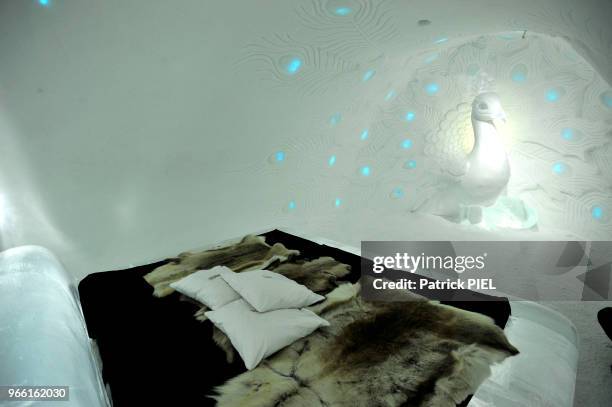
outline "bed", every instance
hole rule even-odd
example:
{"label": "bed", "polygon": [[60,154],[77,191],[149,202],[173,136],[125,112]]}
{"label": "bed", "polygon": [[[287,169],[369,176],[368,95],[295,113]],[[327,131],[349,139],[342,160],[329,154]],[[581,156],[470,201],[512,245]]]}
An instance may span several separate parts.
{"label": "bed", "polygon": [[[100,402],[91,406],[103,405],[106,395],[118,406],[170,404],[168,405],[215,405],[214,400],[206,397],[215,387],[244,372],[245,368],[239,360],[227,364],[224,352],[212,343],[212,324],[197,322],[192,316],[198,307],[175,294],[162,298],[152,296],[152,288],[141,277],[166,262],[162,261],[140,267],[92,274],[81,281],[78,294],[73,292],[73,301],[80,299],[86,324],[82,324],[79,314],[63,316],[81,322],[80,342],[87,345],[90,371],[99,372],[100,366],[107,389],[102,388],[100,379],[90,387],[92,394],[98,394]],[[481,294],[471,292],[460,293],[464,301],[453,301],[452,305],[488,315],[500,326],[505,328],[512,341],[516,340],[522,354],[496,368],[493,375],[479,389],[475,396],[460,405],[485,406],[508,406],[527,401],[532,405],[571,406],[577,359],[575,332],[570,323],[552,311],[531,303],[510,303],[507,299],[499,298],[494,302],[473,301]],[[348,281],[358,281],[361,259],[355,249],[314,238],[307,239],[282,231],[274,230],[263,233],[268,243],[281,242],[290,248],[298,249],[307,257],[330,256],[352,266],[352,272],[348,277]],[[537,375],[529,367],[534,357],[544,362],[540,365],[557,373],[553,375]],[[68,359],[64,356],[65,363],[81,367],[83,357]],[[90,339],[97,344],[102,363],[98,365]],[[4,376],[1,384],[11,383],[11,377]],[[61,271],[61,265],[55,261],[52,266]],[[21,369],[24,376],[29,374],[27,369]],[[535,394],[540,400],[533,400]]]}

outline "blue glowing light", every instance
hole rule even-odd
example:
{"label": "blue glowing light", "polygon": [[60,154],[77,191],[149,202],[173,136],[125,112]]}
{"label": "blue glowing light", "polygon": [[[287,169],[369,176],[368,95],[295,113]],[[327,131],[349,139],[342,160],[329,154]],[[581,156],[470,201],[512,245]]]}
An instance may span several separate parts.
{"label": "blue glowing light", "polygon": [[427,64],[429,64],[436,60],[438,58],[438,54],[436,52],[435,54],[429,55],[429,56],[425,58],[424,62]]}
{"label": "blue glowing light", "polygon": [[337,156],[333,155],[329,157],[328,164],[330,167],[334,165],[336,162],[336,157]]}
{"label": "blue glowing light", "polygon": [[401,145],[403,149],[408,149],[412,148],[413,144],[412,140],[408,139],[404,139]]}
{"label": "blue glowing light", "polygon": [[546,95],[546,99],[550,102],[555,102],[559,100],[560,96],[559,92],[558,91],[554,89],[551,89],[547,91]]}
{"label": "blue glowing light", "polygon": [[599,206],[594,206],[592,209],[591,213],[593,218],[597,220],[601,220],[603,217],[603,208]]}
{"label": "blue glowing light", "polygon": [[369,80],[375,75],[376,71],[374,70],[368,70],[363,76],[362,80],[365,82]]}
{"label": "blue glowing light", "polygon": [[409,160],[404,164],[405,168],[411,169],[415,169],[417,167],[417,163],[416,160],[412,160],[414,159],[410,160]]}
{"label": "blue glowing light", "polygon": [[405,116],[405,120],[409,121],[410,122],[415,120],[416,116],[415,112],[411,111],[408,111]]}
{"label": "blue glowing light", "polygon": [[515,66],[514,66],[511,72],[511,78],[513,82],[520,83],[524,82],[527,80],[527,76],[528,70],[526,65],[524,64],[519,64]]}
{"label": "blue glowing light", "polygon": [[437,83],[434,82],[427,84],[425,87],[426,92],[430,95],[435,95],[439,90],[439,86]]}
{"label": "blue glowing light", "polygon": [[284,161],[285,157],[285,153],[283,151],[279,151],[275,153],[275,157],[276,161],[280,162]]}
{"label": "blue glowing light", "polygon": [[526,65],[524,64],[519,64],[515,66],[514,66],[511,72],[511,78],[513,82],[520,83],[524,82],[527,80],[527,76],[528,70]]}
{"label": "blue glowing light", "polygon": [[512,40],[518,38],[519,36],[518,34],[514,32],[515,33],[507,33],[499,35],[499,38],[506,40]]}
{"label": "blue glowing light", "polygon": [[296,202],[293,200],[289,202],[288,207],[289,210],[294,210],[296,207]]}
{"label": "blue glowing light", "polygon": [[349,15],[352,11],[353,10],[349,7],[339,7],[334,10],[334,13],[339,16],[345,16]]}
{"label": "blue glowing light", "polygon": [[390,100],[394,97],[395,97],[396,93],[394,90],[389,90],[385,97],[385,101],[389,101]]}
{"label": "blue glowing light", "polygon": [[361,134],[360,137],[361,140],[366,140],[369,136],[369,131],[368,129],[364,129]]}
{"label": "blue glowing light", "polygon": [[569,141],[573,139],[574,137],[574,133],[573,129],[569,128],[565,128],[561,130],[561,135],[564,139]]}
{"label": "blue glowing light", "polygon": [[604,105],[609,108],[612,108],[612,91],[605,91],[601,96],[601,100]]}
{"label": "blue glowing light", "polygon": [[342,200],[340,198],[336,198],[334,204],[335,207],[337,208],[341,206]]}
{"label": "blue glowing light", "polygon": [[523,82],[526,80],[526,76],[524,73],[520,72],[515,72],[512,76],[512,80],[515,82]]}
{"label": "blue glowing light", "polygon": [[49,6],[50,2],[50,0],[38,0],[38,3],[42,6]]}
{"label": "blue glowing light", "polygon": [[566,172],[567,168],[567,167],[564,163],[558,162],[554,164],[552,168],[553,172],[560,175]]}
{"label": "blue glowing light", "polygon": [[402,188],[398,187],[393,189],[392,194],[393,197],[398,199],[403,197],[405,194]]}
{"label": "blue glowing light", "polygon": [[434,41],[435,44],[439,44],[444,43],[448,41],[448,38],[446,37],[441,37]]}
{"label": "blue glowing light", "polygon": [[331,116],[330,120],[330,124],[333,126],[337,125],[340,122],[341,118],[341,114],[339,113],[335,113],[335,114]]}
{"label": "blue glowing light", "polygon": [[291,59],[289,63],[287,64],[286,69],[288,74],[292,75],[296,73],[301,69],[302,63],[301,59],[296,57],[296,58]]}
{"label": "blue glowing light", "polygon": [[362,166],[360,170],[361,175],[365,176],[369,176],[371,172],[370,167],[368,166]]}

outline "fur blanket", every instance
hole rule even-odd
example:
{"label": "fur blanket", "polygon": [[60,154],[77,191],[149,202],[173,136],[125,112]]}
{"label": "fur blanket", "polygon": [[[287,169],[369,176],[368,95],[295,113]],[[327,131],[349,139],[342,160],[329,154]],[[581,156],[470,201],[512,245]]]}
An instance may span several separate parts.
{"label": "fur blanket", "polygon": [[169,259],[169,263],[159,267],[143,277],[154,289],[154,296],[163,297],[175,292],[169,285],[199,270],[211,268],[218,265],[226,266],[235,271],[242,271],[256,269],[262,269],[287,260],[294,256],[299,255],[299,250],[289,250],[279,243],[269,246],[261,236],[248,235],[236,243],[223,247],[194,253],[190,252],[181,253],[177,257]]}
{"label": "fur blanket", "polygon": [[[412,301],[404,302],[369,303],[360,298],[358,285],[345,284],[332,291],[324,302],[310,308],[332,324],[298,341],[265,360],[255,369],[235,377],[216,389],[217,394],[213,396],[220,407],[308,407],[349,406],[353,407],[400,406],[453,407],[471,394],[490,373],[490,366],[519,353],[508,341],[502,330],[487,317],[430,301],[406,292]],[[230,351],[231,345],[228,341],[224,346]]]}

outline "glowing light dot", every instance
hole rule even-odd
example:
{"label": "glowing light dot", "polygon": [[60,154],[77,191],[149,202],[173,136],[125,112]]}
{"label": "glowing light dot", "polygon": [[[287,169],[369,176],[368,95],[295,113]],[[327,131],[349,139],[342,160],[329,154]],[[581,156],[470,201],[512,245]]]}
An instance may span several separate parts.
{"label": "glowing light dot", "polygon": [[285,157],[285,153],[283,151],[279,151],[275,153],[275,157],[276,161],[280,162],[284,161]]}
{"label": "glowing light dot", "polygon": [[408,149],[412,148],[413,144],[412,140],[408,139],[406,139],[402,141],[401,145],[403,149]]}
{"label": "glowing light dot", "polygon": [[392,196],[397,199],[402,198],[405,194],[402,188],[398,187],[392,190]]}
{"label": "glowing light dot", "polygon": [[288,74],[292,75],[296,73],[301,69],[302,63],[301,59],[297,58],[292,58],[286,67]]}
{"label": "glowing light dot", "polygon": [[612,91],[605,91],[601,96],[601,100],[604,105],[609,108],[612,108]]}
{"label": "glowing light dot", "polygon": [[409,160],[404,164],[405,168],[411,169],[415,169],[417,167],[417,163],[416,160]]}
{"label": "glowing light dot", "polygon": [[546,95],[546,99],[550,102],[555,102],[559,100],[560,96],[559,92],[558,91],[554,89],[551,89],[547,91]]}
{"label": "glowing light dot", "polygon": [[438,58],[438,54],[432,54],[425,58],[424,62],[427,64],[429,64],[433,62]]}
{"label": "glowing light dot", "polygon": [[339,16],[345,16],[349,15],[352,11],[352,9],[348,7],[339,7],[334,10],[334,13]]}
{"label": "glowing light dot", "polygon": [[406,113],[405,118],[406,120],[410,122],[415,120],[416,116],[415,112],[411,111],[410,111]]}
{"label": "glowing light dot", "polygon": [[336,198],[334,202],[334,206],[337,208],[341,206],[342,202],[343,201],[339,198]]}
{"label": "glowing light dot", "polygon": [[329,157],[328,164],[330,167],[334,165],[336,162],[336,157],[337,156],[333,155]]}
{"label": "glowing light dot", "polygon": [[518,36],[518,34],[516,33],[507,33],[499,35],[499,38],[506,40],[512,40],[517,38]]}
{"label": "glowing light dot", "polygon": [[567,168],[567,167],[564,163],[558,162],[559,163],[555,163],[552,168],[553,172],[560,175],[566,172]]}
{"label": "glowing light dot", "polygon": [[292,200],[292,201],[289,202],[288,207],[289,210],[294,210],[296,207],[296,202]]}
{"label": "glowing light dot", "polygon": [[425,87],[426,92],[430,95],[435,95],[439,90],[439,85],[436,83],[433,82],[428,84]]}
{"label": "glowing light dot", "polygon": [[335,113],[337,114],[332,115],[330,119],[330,124],[333,126],[337,125],[340,122],[341,118],[341,114],[339,113]]}
{"label": "glowing light dot", "polygon": [[512,80],[515,82],[523,82],[526,80],[526,76],[525,74],[521,72],[517,72],[512,75]]}
{"label": "glowing light dot", "polygon": [[42,6],[48,6],[50,4],[50,0],[38,0],[38,3]]}
{"label": "glowing light dot", "polygon": [[597,220],[601,220],[603,217],[603,208],[602,208],[599,206],[594,206],[592,209],[591,213],[593,218]]}
{"label": "glowing light dot", "polygon": [[369,131],[368,129],[364,129],[361,134],[360,137],[361,140],[365,140],[368,139],[369,135]]}
{"label": "glowing light dot", "polygon": [[369,176],[371,174],[371,170],[369,166],[364,166],[360,168],[361,175],[365,176]]}
{"label": "glowing light dot", "polygon": [[368,70],[363,76],[362,80],[365,82],[369,80],[375,75],[376,71],[374,70]]}
{"label": "glowing light dot", "polygon": [[389,101],[390,100],[394,97],[395,97],[396,93],[394,90],[389,90],[385,97],[385,101]]}
{"label": "glowing light dot", "polygon": [[564,128],[561,133],[562,138],[569,141],[573,139],[574,137],[574,133],[572,129],[570,128]]}

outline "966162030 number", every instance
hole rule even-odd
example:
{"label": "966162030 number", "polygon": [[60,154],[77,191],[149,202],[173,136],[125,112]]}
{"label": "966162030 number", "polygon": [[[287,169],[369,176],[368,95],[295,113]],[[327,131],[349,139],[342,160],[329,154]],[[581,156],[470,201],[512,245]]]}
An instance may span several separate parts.
{"label": "966162030 number", "polygon": [[25,401],[65,401],[69,400],[69,386],[0,386],[0,401],[20,400]]}

